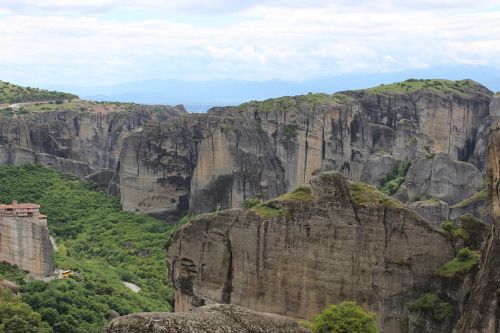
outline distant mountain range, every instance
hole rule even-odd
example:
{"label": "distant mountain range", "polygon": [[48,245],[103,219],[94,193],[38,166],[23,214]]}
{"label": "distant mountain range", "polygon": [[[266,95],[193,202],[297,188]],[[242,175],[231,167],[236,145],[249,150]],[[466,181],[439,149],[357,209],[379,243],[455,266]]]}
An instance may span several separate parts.
{"label": "distant mountain range", "polygon": [[77,94],[82,98],[103,101],[109,101],[132,102],[148,104],[167,104],[171,105],[182,104],[191,112],[203,112],[213,106],[236,105],[246,101],[255,100],[260,100],[287,95],[305,94],[309,92],[318,92],[331,93],[344,90],[365,88],[404,80],[410,78],[441,78],[454,80],[470,78],[486,86],[493,91],[500,91],[500,70],[491,67],[479,66],[456,66],[454,67],[444,67],[375,74],[352,74],[298,82],[277,80],[265,81],[247,81],[230,79],[226,80],[193,81],[171,80],[151,80],[139,81],[107,86],[101,86],[97,85],[84,87],[74,86],[53,86],[48,88],[71,92]]}

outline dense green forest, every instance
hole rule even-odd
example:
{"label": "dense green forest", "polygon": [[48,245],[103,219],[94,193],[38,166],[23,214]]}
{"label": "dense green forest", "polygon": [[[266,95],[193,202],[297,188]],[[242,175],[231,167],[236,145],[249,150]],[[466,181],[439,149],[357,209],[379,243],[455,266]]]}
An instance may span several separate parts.
{"label": "dense green forest", "polygon": [[[73,270],[79,273],[66,280],[55,280],[49,283],[34,281],[24,282],[22,273],[0,264],[0,277],[11,279],[21,284],[22,301],[40,315],[44,332],[70,333],[75,332],[99,332],[112,312],[117,312],[121,315],[143,311],[168,311],[170,307],[171,290],[167,284],[164,245],[172,228],[167,222],[142,215],[122,211],[118,199],[104,194],[93,185],[44,167],[27,165],[19,167],[0,166],[0,202],[15,200],[40,204],[43,213],[48,215],[49,228],[57,243],[56,261],[59,268]],[[131,282],[143,289],[138,293],[134,293],[123,285],[122,281]]]}

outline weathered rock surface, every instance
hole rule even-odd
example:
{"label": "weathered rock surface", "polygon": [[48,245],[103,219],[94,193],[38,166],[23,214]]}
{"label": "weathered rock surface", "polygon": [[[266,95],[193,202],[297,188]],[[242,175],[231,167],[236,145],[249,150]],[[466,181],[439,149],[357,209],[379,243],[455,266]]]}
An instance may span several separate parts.
{"label": "weathered rock surface", "polygon": [[21,117],[0,119],[0,164],[41,163],[83,177],[88,176],[102,184],[111,193],[120,194],[124,209],[160,216],[176,218],[188,210],[195,213],[213,211],[219,208],[238,208],[245,199],[257,197],[268,199],[284,193],[307,181],[317,172],[336,170],[355,180],[361,179],[376,186],[395,163],[424,157],[432,153],[445,153],[453,160],[468,161],[484,169],[484,134],[491,124],[490,104],[493,94],[483,86],[471,81],[458,81],[442,91],[425,84],[415,91],[396,90],[380,91],[373,89],[350,91],[332,95],[312,94],[245,103],[237,107],[214,108],[206,114],[188,114],[180,107],[147,108],[143,106],[134,111],[101,113],[64,111],[39,112]]}
{"label": "weathered rock surface", "polygon": [[440,227],[443,222],[448,219],[448,215],[449,211],[447,203],[441,200],[435,198],[423,201],[418,201],[411,204],[410,207],[415,210],[428,222],[435,227]]}
{"label": "weathered rock surface", "polygon": [[38,276],[48,276],[52,275],[55,269],[55,265],[52,246],[46,220],[39,220],[38,216],[34,217],[19,217],[8,215],[0,214],[0,262],[6,262],[12,265],[16,265],[21,269]]}
{"label": "weathered rock surface", "polygon": [[185,110],[178,108],[162,107],[158,110],[140,109],[136,111],[103,113],[99,112],[58,111],[36,112],[18,118],[0,117],[0,163],[17,165],[28,163],[35,163],[49,165],[61,171],[73,173],[81,177],[106,168],[116,168],[123,138],[129,133],[149,121],[163,121],[174,115],[185,114]]}
{"label": "weathered rock surface", "polygon": [[199,308],[196,312],[178,313],[144,313],[134,314],[114,319],[108,324],[102,333],[223,333],[306,333],[310,332],[302,328],[295,322],[284,317],[270,314],[260,313],[232,305],[222,305],[210,305]]}
{"label": "weathered rock surface", "polygon": [[405,181],[405,186],[409,200],[412,201],[416,199],[420,200],[425,199],[438,198],[450,204],[455,204],[477,193],[483,188],[483,181],[481,173],[476,167],[469,163],[461,162],[451,159],[449,155],[441,154],[435,154],[435,155],[418,159],[413,162],[407,173]]}
{"label": "weathered rock surface", "polygon": [[466,304],[464,314],[461,319],[460,332],[475,333],[498,333],[500,329],[500,227],[500,195],[499,191],[500,185],[500,125],[498,124],[491,129],[488,158],[488,168],[489,186],[493,224],[489,238],[483,251],[478,274],[468,300]]}
{"label": "weathered rock surface", "polygon": [[476,194],[467,198],[464,200],[450,207],[449,212],[449,219],[454,220],[459,217],[465,214],[470,214],[474,216],[487,223],[491,223],[491,217],[490,213],[489,200],[487,192],[487,189],[483,189],[483,190]]}
{"label": "weathered rock surface", "polygon": [[[121,166],[128,168],[119,171],[124,206],[128,209],[164,214],[171,214],[189,205],[191,211],[196,213],[216,210],[218,208],[238,208],[245,199],[256,197],[267,199],[288,191],[308,180],[319,171],[338,170],[351,179],[359,179],[377,185],[396,162],[424,157],[433,152],[447,154],[451,160],[468,160],[472,153],[484,118],[489,116],[490,91],[474,83],[470,83],[468,96],[444,95],[431,90],[420,90],[415,93],[379,93],[368,90],[347,92],[331,95],[314,94],[246,103],[238,107],[214,108],[205,115],[184,116],[178,121],[171,121],[129,137]],[[173,165],[174,159],[181,159],[184,166]],[[149,151],[138,151],[139,147],[150,147]],[[178,181],[173,186],[172,179],[176,175]]]}
{"label": "weathered rock surface", "polygon": [[454,256],[451,244],[443,235],[437,232],[416,213],[364,183],[348,183],[340,173],[322,173],[310,180],[310,194],[303,188],[306,194],[296,197],[292,193],[246,211],[235,209],[199,216],[174,235],[168,245],[169,276],[174,287],[175,311],[187,311],[197,306],[212,302],[235,304],[259,311],[275,313],[297,318],[313,318],[329,304],[354,299],[378,314],[378,327],[385,332],[399,332],[400,322],[408,316],[407,305],[426,287],[437,268]]}

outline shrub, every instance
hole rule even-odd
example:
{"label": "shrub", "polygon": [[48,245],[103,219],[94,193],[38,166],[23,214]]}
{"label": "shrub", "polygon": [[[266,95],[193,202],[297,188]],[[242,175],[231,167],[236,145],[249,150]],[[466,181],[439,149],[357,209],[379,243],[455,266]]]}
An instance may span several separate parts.
{"label": "shrub", "polygon": [[442,267],[438,269],[437,274],[444,278],[452,278],[463,275],[467,273],[479,264],[480,258],[480,253],[477,251],[473,251],[468,248],[464,248],[459,251],[457,256],[449,262],[445,263]]}
{"label": "shrub", "polygon": [[387,173],[381,182],[379,189],[382,192],[387,195],[391,195],[395,193],[399,188],[404,181],[408,170],[412,162],[408,161],[409,162],[402,162],[395,164],[391,171]]}
{"label": "shrub", "polygon": [[421,296],[414,302],[410,305],[409,309],[412,311],[421,311],[425,313],[430,314],[432,319],[439,322],[445,320],[453,315],[453,307],[447,302],[439,298],[436,294],[432,293],[426,293]]}
{"label": "shrub", "polygon": [[367,312],[355,303],[357,302],[345,301],[337,305],[331,305],[315,318],[312,328],[312,333],[376,333],[377,329],[375,323],[376,315],[373,313]]}

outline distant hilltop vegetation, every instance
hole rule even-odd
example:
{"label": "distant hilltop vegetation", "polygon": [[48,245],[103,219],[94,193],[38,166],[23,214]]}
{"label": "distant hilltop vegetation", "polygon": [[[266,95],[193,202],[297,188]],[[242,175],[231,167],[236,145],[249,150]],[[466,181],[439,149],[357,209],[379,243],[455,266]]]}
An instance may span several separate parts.
{"label": "distant hilltop vegetation", "polygon": [[24,87],[17,85],[12,84],[8,82],[0,81],[0,104],[24,103],[35,102],[58,101],[69,100],[74,99],[79,97],[73,94],[54,91],[50,91],[42,89],[28,87]]}

